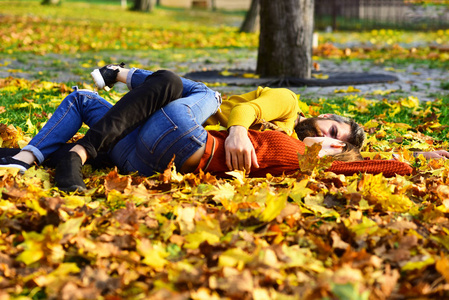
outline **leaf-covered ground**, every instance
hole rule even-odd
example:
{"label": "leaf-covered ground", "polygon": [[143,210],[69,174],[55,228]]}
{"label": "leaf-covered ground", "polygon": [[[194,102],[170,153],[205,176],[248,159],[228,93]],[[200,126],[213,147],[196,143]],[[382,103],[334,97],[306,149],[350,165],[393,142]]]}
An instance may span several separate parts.
{"label": "leaf-covered ground", "polygon": [[[322,171],[322,167],[303,164],[302,172],[292,176],[249,179],[236,172],[231,179],[225,180],[206,174],[178,174],[173,166],[154,177],[118,174],[115,169],[94,170],[86,165],[83,170],[88,191],[84,194],[63,194],[54,187],[52,168],[33,167],[22,176],[11,170],[0,170],[0,299],[309,299],[405,299],[444,298],[449,296],[449,162],[414,159],[409,152],[415,150],[448,149],[448,94],[435,95],[434,100],[423,103],[411,95],[396,95],[390,91],[382,91],[381,99],[347,90],[332,97],[317,99],[300,99],[301,108],[310,116],[332,111],[354,117],[363,125],[369,138],[364,150],[387,159],[394,150],[415,169],[411,176],[387,178],[381,175],[358,174],[346,177]],[[132,56],[133,36],[140,36],[141,41],[160,36],[173,49],[161,49],[154,62],[163,66],[181,63],[183,58],[220,60],[212,55],[220,53],[231,68],[236,58],[227,57],[229,43],[237,43],[244,53],[254,46],[255,36],[237,34],[232,26],[214,29],[208,18],[197,19],[201,26],[193,26],[190,20],[206,14],[201,11],[192,14],[182,11],[187,24],[163,21],[180,16],[176,10],[162,10],[150,15],[121,12],[117,6],[91,6],[85,11],[86,4],[64,2],[60,8],[41,8],[37,2],[1,2],[0,28],[4,42],[0,46],[4,63],[40,66],[31,56],[40,53],[44,65],[51,66],[66,74],[74,71],[72,59],[82,63],[76,71],[83,76],[77,85],[92,88],[87,71],[111,58],[111,34],[129,36],[117,47],[127,49],[126,55]],[[64,96],[71,92],[70,83],[45,68],[39,76],[26,79],[16,76],[0,79],[0,134],[2,147],[21,147],[40,129]],[[442,48],[448,35],[435,32],[426,34],[441,38],[440,47],[432,49],[429,42],[420,49],[404,51],[421,55],[402,61],[445,67],[448,60]],[[395,64],[407,54],[401,50],[395,58],[393,50],[384,44],[374,47],[358,58],[348,57],[358,50],[328,45],[342,61],[356,59],[379,60],[379,53],[384,53],[385,60]],[[103,23],[105,10],[124,21]],[[120,98],[119,92],[101,93],[112,103]],[[380,32],[358,34],[360,44],[368,42],[371,36]],[[95,51],[85,45],[93,42],[109,54]],[[234,20],[234,15],[217,13],[216,19]],[[32,68],[19,67],[16,74],[35,73]],[[197,40],[212,47],[208,57],[204,52]],[[100,28],[108,26],[109,31],[89,30],[91,24]],[[408,33],[397,33],[397,39],[405,40]],[[85,20],[80,25],[80,8]],[[327,57],[325,53],[315,52],[318,57]],[[151,45],[142,42],[135,48]]]}

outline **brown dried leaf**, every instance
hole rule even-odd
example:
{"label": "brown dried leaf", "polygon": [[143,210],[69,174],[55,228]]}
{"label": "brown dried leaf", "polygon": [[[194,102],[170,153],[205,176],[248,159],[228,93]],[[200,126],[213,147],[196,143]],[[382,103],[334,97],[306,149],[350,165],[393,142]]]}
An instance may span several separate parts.
{"label": "brown dried leaf", "polygon": [[108,193],[112,190],[116,190],[123,193],[124,192],[131,187],[131,184],[132,180],[130,176],[119,176],[118,172],[116,167],[114,170],[109,173],[106,177],[104,181],[104,185],[106,190],[106,193]]}

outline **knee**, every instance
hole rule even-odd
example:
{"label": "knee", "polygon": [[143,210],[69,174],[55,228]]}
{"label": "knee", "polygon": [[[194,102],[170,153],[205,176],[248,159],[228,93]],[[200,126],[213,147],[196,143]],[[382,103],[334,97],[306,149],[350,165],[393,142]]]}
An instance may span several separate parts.
{"label": "knee", "polygon": [[80,98],[79,92],[80,91],[76,90],[72,92],[64,98],[62,102],[69,102],[73,103],[77,102]]}
{"label": "knee", "polygon": [[157,78],[159,78],[160,82],[163,82],[168,90],[170,91],[175,99],[182,97],[183,85],[181,78],[178,75],[171,71],[167,70],[160,70],[158,71],[157,71],[151,75]]}
{"label": "knee", "polygon": [[190,106],[185,103],[181,101],[172,101],[162,108],[162,111],[163,109],[165,115],[177,123],[178,123],[178,119],[184,120],[191,116],[191,110]]}
{"label": "knee", "polygon": [[76,107],[80,110],[84,109],[86,107],[90,107],[91,105],[95,105],[99,103],[109,108],[112,105],[97,94],[97,93],[90,90],[77,89],[65,97],[61,103],[70,103],[70,105],[74,105]]}

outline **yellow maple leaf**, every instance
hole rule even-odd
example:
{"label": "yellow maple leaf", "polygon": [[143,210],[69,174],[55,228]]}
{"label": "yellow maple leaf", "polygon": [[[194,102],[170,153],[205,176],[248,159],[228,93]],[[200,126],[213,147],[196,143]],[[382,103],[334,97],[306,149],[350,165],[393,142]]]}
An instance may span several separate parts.
{"label": "yellow maple leaf", "polygon": [[260,78],[260,76],[256,74],[252,73],[244,73],[242,76],[242,77],[247,78]]}
{"label": "yellow maple leaf", "polygon": [[236,193],[235,188],[233,185],[228,182],[223,183],[225,184],[219,184],[212,189],[209,193],[209,194],[214,196],[213,200],[219,203],[223,203],[223,200],[231,201]]}
{"label": "yellow maple leaf", "polygon": [[316,195],[312,195],[310,194],[304,197],[304,203],[300,205],[302,205],[314,213],[324,218],[330,217],[334,217],[335,218],[337,223],[341,222],[340,221],[340,214],[333,209],[326,208],[323,204],[324,202],[324,193],[320,193]]}
{"label": "yellow maple leaf", "polygon": [[37,104],[32,102],[24,102],[26,103],[15,104],[10,107],[14,108],[27,108],[31,107],[33,109],[42,109],[42,105],[41,104]]}
{"label": "yellow maple leaf", "polygon": [[142,263],[154,268],[156,270],[160,271],[169,263],[165,258],[169,256],[169,253],[165,249],[160,243],[153,243],[149,241],[151,240],[145,239],[136,239],[137,249],[139,253],[143,258]]}
{"label": "yellow maple leaf", "polygon": [[216,219],[204,219],[196,222],[195,231],[185,236],[186,243],[183,247],[190,249],[194,249],[198,248],[201,243],[206,241],[210,244],[215,244],[219,242],[223,234],[222,234],[219,221]]}
{"label": "yellow maple leaf", "polygon": [[449,283],[449,259],[447,259],[443,253],[441,259],[438,259],[436,263],[436,268],[439,273],[444,277],[447,283]]}
{"label": "yellow maple leaf", "polygon": [[53,225],[46,225],[42,231],[42,233],[32,232],[21,232],[24,238],[24,242],[20,245],[25,249],[16,259],[23,262],[28,265],[38,261],[44,258],[50,262],[55,263],[62,261],[65,254],[65,252],[60,242],[62,237]]}
{"label": "yellow maple leaf", "polygon": [[218,265],[221,267],[237,267],[237,269],[242,270],[245,264],[249,262],[253,259],[253,256],[243,250],[239,248],[231,248],[222,253],[219,257],[219,260]]}
{"label": "yellow maple leaf", "polygon": [[235,178],[238,183],[242,185],[245,181],[245,171],[235,170],[233,171],[225,172],[226,174],[231,176]]}
{"label": "yellow maple leaf", "polygon": [[371,93],[374,95],[387,95],[391,93],[393,93],[397,90],[390,89],[386,89],[388,90],[375,90]]}
{"label": "yellow maple leaf", "polygon": [[276,218],[285,207],[287,202],[287,195],[282,193],[274,195],[270,193],[267,193],[266,198],[266,207],[262,212],[259,218],[263,221],[265,222],[269,222]]}
{"label": "yellow maple leaf", "polygon": [[64,197],[64,204],[69,208],[75,208],[83,206],[86,203],[91,201],[91,200],[90,196],[82,196],[72,195],[68,195]]}
{"label": "yellow maple leaf", "polygon": [[367,129],[373,128],[377,128],[380,124],[380,123],[373,119],[370,120],[364,124],[364,127]]}
{"label": "yellow maple leaf", "polygon": [[334,93],[348,93],[359,92],[362,90],[352,87],[354,86],[350,86],[346,89],[336,89],[335,88]]}
{"label": "yellow maple leaf", "polygon": [[[435,259],[432,256],[428,255],[422,255],[422,260],[416,261],[415,260],[406,262],[405,265],[402,266],[401,270],[404,271],[419,270],[424,268],[435,263]],[[416,255],[414,258],[416,259]]]}
{"label": "yellow maple leaf", "polygon": [[416,109],[417,108],[419,107],[420,103],[419,99],[417,97],[413,96],[409,96],[409,97],[401,99],[400,104],[405,107],[412,108]]}
{"label": "yellow maple leaf", "polygon": [[313,77],[317,79],[320,79],[325,80],[329,78],[329,75],[320,73],[318,74],[312,74],[312,78]]}
{"label": "yellow maple leaf", "polygon": [[221,72],[220,75],[225,76],[232,76],[235,74],[228,71],[229,70],[225,70]]}
{"label": "yellow maple leaf", "polygon": [[58,232],[63,236],[67,234],[77,234],[81,225],[85,219],[85,216],[80,216],[82,217],[72,218],[70,219],[65,222],[59,224],[58,228]]}
{"label": "yellow maple leaf", "polygon": [[333,161],[333,157],[329,156],[325,156],[320,158],[318,154],[321,149],[321,144],[316,143],[311,146],[305,148],[305,152],[302,155],[298,153],[298,158],[299,168],[301,172],[308,174],[312,174],[312,175],[329,168]]}
{"label": "yellow maple leaf", "polygon": [[286,243],[282,243],[282,251],[285,256],[290,258],[283,264],[285,268],[295,267],[299,267],[305,270],[321,273],[325,271],[326,269],[322,260],[316,258],[316,257],[309,248],[301,247],[298,245],[288,247]]}
{"label": "yellow maple leaf", "polygon": [[226,130],[226,127],[221,126],[220,124],[215,124],[217,125],[209,125],[205,126],[205,130],[210,131],[219,131]]}
{"label": "yellow maple leaf", "polygon": [[312,190],[306,187],[309,181],[308,179],[304,179],[299,182],[294,182],[293,187],[290,191],[289,197],[293,199],[296,203],[301,204],[304,197],[314,192]]}
{"label": "yellow maple leaf", "polygon": [[37,212],[42,216],[46,215],[47,213],[47,211],[40,206],[39,203],[38,199],[37,199],[33,197],[33,198],[25,200],[25,204],[30,208]]}
{"label": "yellow maple leaf", "polygon": [[374,175],[370,174],[365,174],[359,186],[360,192],[363,196],[372,205],[377,204],[381,206],[383,210],[387,211],[391,211],[404,212],[410,209],[414,204],[406,195],[402,193],[394,194],[391,189],[392,187],[389,186],[387,180],[383,177],[382,173]]}

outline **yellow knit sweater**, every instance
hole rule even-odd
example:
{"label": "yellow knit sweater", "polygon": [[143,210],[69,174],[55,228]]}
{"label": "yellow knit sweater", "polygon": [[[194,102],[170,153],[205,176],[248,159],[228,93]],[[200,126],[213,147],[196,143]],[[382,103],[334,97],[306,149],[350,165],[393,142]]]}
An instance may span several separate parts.
{"label": "yellow knit sweater", "polygon": [[236,125],[243,126],[248,129],[260,130],[264,121],[271,122],[291,136],[296,137],[293,128],[298,115],[302,113],[299,107],[297,97],[295,93],[288,89],[282,88],[278,88],[258,87],[257,90],[241,95],[233,95],[223,102],[216,114],[209,118],[204,125],[214,125],[218,124],[226,128]]}

